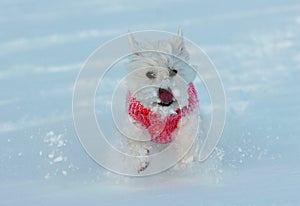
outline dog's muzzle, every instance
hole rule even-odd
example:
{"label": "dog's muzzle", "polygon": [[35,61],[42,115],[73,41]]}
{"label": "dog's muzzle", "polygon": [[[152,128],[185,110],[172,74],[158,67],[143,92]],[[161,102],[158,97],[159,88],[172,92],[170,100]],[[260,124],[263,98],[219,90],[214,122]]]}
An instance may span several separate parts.
{"label": "dog's muzzle", "polygon": [[172,104],[173,100],[173,95],[171,91],[166,89],[160,88],[159,87],[158,94],[159,98],[161,102],[159,104],[163,106],[168,106]]}

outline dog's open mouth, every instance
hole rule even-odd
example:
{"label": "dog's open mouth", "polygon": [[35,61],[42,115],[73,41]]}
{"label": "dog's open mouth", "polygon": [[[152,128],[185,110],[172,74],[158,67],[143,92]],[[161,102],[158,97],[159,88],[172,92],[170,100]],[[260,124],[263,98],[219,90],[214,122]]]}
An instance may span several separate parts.
{"label": "dog's open mouth", "polygon": [[162,89],[164,88],[159,88],[158,95],[160,100],[161,101],[157,103],[162,106],[170,106],[174,101],[174,97],[171,91],[172,90]]}

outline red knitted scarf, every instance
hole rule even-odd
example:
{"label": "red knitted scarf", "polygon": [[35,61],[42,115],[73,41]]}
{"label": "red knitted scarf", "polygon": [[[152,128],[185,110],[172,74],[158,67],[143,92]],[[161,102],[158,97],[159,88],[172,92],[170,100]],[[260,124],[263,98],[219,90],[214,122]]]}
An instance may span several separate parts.
{"label": "red knitted scarf", "polygon": [[157,143],[164,144],[171,142],[173,140],[172,135],[173,131],[176,129],[181,118],[192,112],[198,105],[198,99],[196,90],[194,87],[193,83],[188,83],[188,105],[183,107],[176,110],[176,114],[171,114],[163,119],[161,119],[161,114],[154,112],[150,109],[143,106],[140,101],[133,97],[128,97],[128,114],[136,121],[145,127],[148,131],[151,137],[151,141],[153,141]]}

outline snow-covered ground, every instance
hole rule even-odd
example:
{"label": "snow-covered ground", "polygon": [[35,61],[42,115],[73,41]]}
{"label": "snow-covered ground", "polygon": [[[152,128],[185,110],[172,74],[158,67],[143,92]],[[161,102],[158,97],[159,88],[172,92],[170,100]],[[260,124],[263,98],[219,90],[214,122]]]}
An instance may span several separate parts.
{"label": "snow-covered ground", "polygon": [[[133,3],[126,1],[74,1],[54,2],[14,1],[1,0],[0,6],[0,205],[120,205],[184,205],[300,205],[300,157],[299,153],[300,143],[300,96],[300,1],[206,1],[141,1]],[[215,152],[206,162],[191,165],[186,168],[174,168],[158,175],[144,178],[132,178],[120,176],[107,171],[91,160],[80,144],[75,132],[72,119],[72,91],[75,80],[81,66],[88,56],[99,46],[112,38],[125,33],[129,30],[155,29],[176,32],[179,26],[182,27],[186,37],[196,43],[205,50],[215,64],[223,81],[227,98],[227,119],[222,138]]]}

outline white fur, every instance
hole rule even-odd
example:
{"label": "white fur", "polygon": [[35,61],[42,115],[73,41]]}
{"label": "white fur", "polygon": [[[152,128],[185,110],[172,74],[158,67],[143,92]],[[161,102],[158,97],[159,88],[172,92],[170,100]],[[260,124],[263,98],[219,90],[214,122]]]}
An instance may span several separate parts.
{"label": "white fur", "polygon": [[[188,87],[187,83],[191,82],[194,78],[195,74],[188,64],[189,56],[184,44],[181,30],[179,30],[179,35],[168,41],[146,42],[137,42],[131,34],[129,36],[129,42],[133,55],[131,55],[127,66],[128,70],[127,85],[130,92],[145,106],[155,112],[159,112],[164,117],[176,112],[176,108],[181,108],[187,105],[188,101],[188,96],[187,91]],[[179,155],[183,153],[182,148],[186,148],[187,145],[191,145],[194,139],[198,124],[198,114],[195,112],[182,118],[178,127],[172,134],[175,138],[174,143]],[[159,145],[155,143],[142,143],[138,141],[128,140],[127,145],[127,149],[130,154],[137,157],[137,163],[136,167],[138,173],[151,166],[151,159],[147,156],[163,149],[168,145]],[[174,96],[175,101],[169,106],[163,106],[159,105],[158,88],[170,89]],[[193,161],[196,156],[194,145],[181,161],[185,163]],[[142,136],[149,136],[146,129],[139,125],[137,125],[135,133]],[[149,79],[145,74],[149,71],[155,72],[156,79]],[[169,69],[176,69],[178,73],[174,76],[170,76]],[[134,121],[133,124],[140,124]]]}

